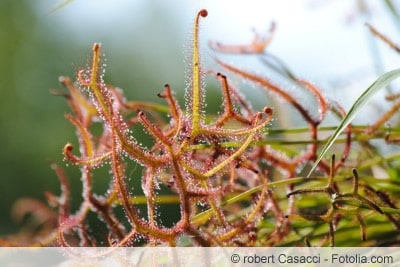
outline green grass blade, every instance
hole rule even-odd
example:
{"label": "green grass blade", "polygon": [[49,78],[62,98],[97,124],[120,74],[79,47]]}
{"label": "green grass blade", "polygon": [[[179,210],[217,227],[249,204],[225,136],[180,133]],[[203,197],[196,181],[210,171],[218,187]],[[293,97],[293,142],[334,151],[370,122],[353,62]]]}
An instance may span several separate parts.
{"label": "green grass blade", "polygon": [[385,0],[385,3],[387,7],[394,17],[398,20],[400,20],[400,16],[391,0]]}
{"label": "green grass blade", "polygon": [[354,103],[347,114],[340,123],[321,151],[321,152],[316,161],[309,172],[307,176],[308,178],[312,174],[321,160],[325,155],[330,148],[341,133],[361,110],[378,91],[388,85],[392,81],[400,76],[400,69],[396,69],[386,73],[381,76],[364,91]]}
{"label": "green grass blade", "polygon": [[54,7],[52,9],[50,12],[50,14],[51,14],[59,10],[69,4],[73,2],[75,0],[64,0],[60,2]]}

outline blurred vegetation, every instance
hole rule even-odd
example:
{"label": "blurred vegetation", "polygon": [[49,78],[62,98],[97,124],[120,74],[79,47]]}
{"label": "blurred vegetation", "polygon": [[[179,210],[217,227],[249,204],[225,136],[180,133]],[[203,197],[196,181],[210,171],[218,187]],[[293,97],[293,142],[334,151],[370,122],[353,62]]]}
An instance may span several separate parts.
{"label": "blurred vegetation", "polygon": [[[133,22],[122,20],[112,24],[109,29],[100,28],[91,22],[81,26],[88,34],[78,35],[65,27],[57,17],[72,8],[74,3],[52,13],[54,2],[21,0],[21,1],[6,0],[0,2],[0,131],[2,146],[0,154],[1,177],[0,182],[0,236],[14,231],[20,228],[20,224],[13,221],[11,217],[11,208],[18,198],[29,197],[44,199],[44,191],[59,192],[59,183],[54,172],[50,167],[51,162],[62,163],[63,157],[60,151],[67,141],[75,142],[74,129],[62,115],[69,111],[63,98],[50,94],[50,89],[63,89],[58,80],[59,75],[67,75],[74,79],[76,70],[87,65],[90,58],[90,49],[93,42],[102,41],[108,64],[106,78],[109,82],[122,87],[129,98],[148,100],[154,100],[157,93],[163,89],[164,83],[169,82],[177,92],[183,92],[185,84],[184,69],[184,55],[182,51],[182,43],[175,31],[186,31],[186,28],[173,29],[179,24],[164,12],[163,5],[148,3],[140,25],[135,26]],[[143,53],[144,49],[152,50],[151,44],[156,45],[162,43],[168,53]],[[71,178],[71,185],[80,188],[80,181],[75,179],[77,170],[71,167],[66,170]],[[78,14],[75,19],[79,22],[89,18],[85,14]],[[148,34],[134,27],[140,27],[148,30]],[[100,180],[99,188],[105,187]],[[163,27],[167,21],[171,26]],[[112,55],[108,55],[106,51],[113,51]],[[95,6],[92,15],[96,16]],[[114,40],[117,35],[120,39]]]}
{"label": "blurred vegetation", "polygon": [[67,129],[66,122],[53,114],[62,114],[66,109],[66,105],[49,94],[49,89],[57,85],[57,76],[66,70],[62,63],[74,57],[74,48],[66,50],[67,44],[62,39],[52,38],[48,33],[51,29],[42,26],[37,15],[33,11],[28,1],[1,1],[0,6],[0,88],[1,92],[0,117],[2,148],[0,155],[1,172],[0,187],[1,192],[0,199],[0,211],[2,215],[0,221],[0,233],[3,234],[13,230],[10,215],[10,209],[18,196],[35,197],[43,197],[43,190],[54,190],[58,187],[52,171],[49,167],[49,160],[61,160],[60,146],[64,143],[62,139],[69,138],[72,133]]}

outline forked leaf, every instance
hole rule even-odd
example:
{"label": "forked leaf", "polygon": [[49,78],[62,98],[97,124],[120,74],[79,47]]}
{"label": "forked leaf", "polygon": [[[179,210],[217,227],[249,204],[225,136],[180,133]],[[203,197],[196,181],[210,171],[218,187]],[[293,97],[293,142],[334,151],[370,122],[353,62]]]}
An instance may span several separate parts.
{"label": "forked leaf", "polygon": [[329,149],[333,144],[341,133],[350,123],[354,118],[379,90],[385,87],[396,78],[400,77],[400,69],[396,69],[386,73],[381,76],[364,91],[358,98],[351,107],[349,111],[340,123],[321,151],[320,154],[311,169],[307,175],[307,178],[309,178]]}

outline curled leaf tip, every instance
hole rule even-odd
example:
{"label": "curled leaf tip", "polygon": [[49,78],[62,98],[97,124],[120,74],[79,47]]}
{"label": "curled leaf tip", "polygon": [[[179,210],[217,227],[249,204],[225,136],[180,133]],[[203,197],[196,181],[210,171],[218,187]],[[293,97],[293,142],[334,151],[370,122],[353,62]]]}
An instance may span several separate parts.
{"label": "curled leaf tip", "polygon": [[99,43],[94,43],[92,49],[94,52],[98,52],[100,49],[101,48],[101,44]]}
{"label": "curled leaf tip", "polygon": [[208,13],[209,12],[205,9],[203,9],[199,11],[199,15],[202,17],[207,17]]}

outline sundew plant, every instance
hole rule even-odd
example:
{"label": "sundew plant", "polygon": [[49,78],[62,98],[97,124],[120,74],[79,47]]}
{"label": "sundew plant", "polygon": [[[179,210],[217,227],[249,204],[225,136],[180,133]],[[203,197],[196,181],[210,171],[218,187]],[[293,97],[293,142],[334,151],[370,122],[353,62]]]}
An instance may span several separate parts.
{"label": "sundew plant", "polygon": [[[52,92],[64,96],[71,109],[65,117],[76,130],[78,146],[67,142],[63,149],[65,161],[79,169],[80,177],[67,177],[60,162],[52,164],[61,186],[61,195],[46,192],[48,205],[31,206],[39,223],[33,232],[24,228],[25,243],[11,237],[1,240],[3,245],[12,246],[276,246],[383,246],[398,245],[400,241],[399,193],[400,189],[399,151],[389,155],[382,154],[380,146],[398,148],[400,140],[399,108],[400,95],[396,87],[387,97],[386,109],[379,119],[368,125],[352,125],[353,118],[361,112],[372,97],[400,75],[400,70],[394,70],[381,76],[362,93],[348,111],[338,102],[328,99],[323,90],[311,82],[298,77],[281,60],[266,52],[276,30],[274,22],[265,35],[256,34],[252,43],[241,45],[212,41],[208,44],[214,55],[212,67],[207,68],[202,65],[202,52],[198,45],[202,21],[213,15],[203,8],[194,17],[190,64],[190,83],[186,90],[185,103],[178,102],[172,86],[165,84],[156,97],[163,99],[163,104],[126,99],[122,90],[105,82],[102,49],[99,43],[93,44],[91,66],[78,70],[76,80],[66,77],[59,77],[60,83],[68,90]],[[311,99],[306,102],[294,96],[280,83],[221,59],[220,54],[235,54],[240,57],[257,56],[264,63],[266,72],[275,71]],[[204,81],[206,77],[217,81],[222,96],[220,112],[214,114],[206,113],[207,87]],[[266,93],[266,97],[280,100],[257,110],[246,96],[244,87],[250,85]],[[301,119],[302,127],[277,128],[273,121],[280,118],[282,108]],[[69,186],[70,179],[80,179],[82,188],[82,200],[77,209],[71,206],[71,193],[75,190]],[[92,186],[98,175],[97,169],[108,170],[109,188],[104,192],[96,192]],[[397,46],[378,29],[368,24],[372,36],[398,51]],[[142,145],[137,138],[137,132],[145,132],[151,142]],[[141,184],[140,194],[131,188],[131,180],[139,180]],[[100,232],[92,231],[93,221],[104,226]],[[131,168],[141,168],[141,175],[131,177]],[[241,86],[236,86],[235,79],[247,81]],[[172,226],[163,222],[174,215]],[[325,124],[328,116],[335,119],[329,125]],[[171,206],[177,207],[178,212],[171,213]],[[386,177],[379,177],[376,173],[384,173]],[[310,108],[311,102],[319,107]]]}

